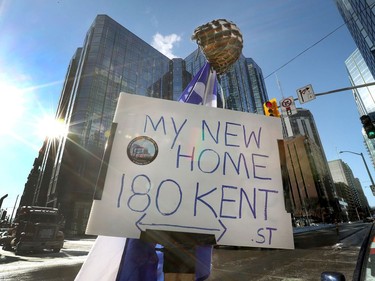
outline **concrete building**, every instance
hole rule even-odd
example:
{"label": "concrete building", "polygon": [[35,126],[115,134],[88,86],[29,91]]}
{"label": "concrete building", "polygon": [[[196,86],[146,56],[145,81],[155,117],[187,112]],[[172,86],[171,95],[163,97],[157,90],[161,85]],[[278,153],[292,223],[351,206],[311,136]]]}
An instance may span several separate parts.
{"label": "concrete building", "polygon": [[341,201],[345,201],[347,204],[347,211],[349,220],[354,221],[359,220],[365,217],[370,215],[369,211],[370,209],[367,201],[363,200],[363,191],[359,180],[355,178],[352,171],[348,165],[340,159],[328,161],[329,166],[334,182],[337,183],[336,188],[339,197]]}

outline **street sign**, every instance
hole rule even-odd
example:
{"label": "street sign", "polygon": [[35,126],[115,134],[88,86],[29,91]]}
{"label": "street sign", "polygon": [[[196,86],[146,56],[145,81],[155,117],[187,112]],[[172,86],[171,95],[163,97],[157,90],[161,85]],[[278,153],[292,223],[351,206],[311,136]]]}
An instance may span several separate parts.
{"label": "street sign", "polygon": [[312,100],[316,98],[316,97],[311,84],[308,85],[299,89],[297,89],[297,93],[299,102],[302,104]]}
{"label": "street sign", "polygon": [[283,138],[280,119],[261,115],[196,105],[121,93],[116,110],[110,137],[105,155],[109,155],[105,171],[97,182],[103,182],[102,187],[98,184],[86,231],[87,234],[140,238],[141,231],[151,230],[185,232],[215,235],[217,244],[226,245],[290,249],[294,247],[291,217],[285,210],[284,196],[278,148],[278,140]]}
{"label": "street sign", "polygon": [[292,97],[287,97],[289,98],[284,98],[284,99],[280,101],[280,105],[281,113],[284,117],[292,115],[297,113],[297,110],[295,105],[294,98]]}

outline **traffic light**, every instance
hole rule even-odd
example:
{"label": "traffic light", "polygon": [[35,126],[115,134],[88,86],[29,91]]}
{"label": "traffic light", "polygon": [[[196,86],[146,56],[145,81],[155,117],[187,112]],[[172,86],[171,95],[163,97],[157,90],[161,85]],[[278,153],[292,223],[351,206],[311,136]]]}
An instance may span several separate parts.
{"label": "traffic light", "polygon": [[375,127],[373,123],[372,122],[371,118],[368,115],[364,115],[360,117],[360,119],[363,125],[363,127],[366,133],[368,138],[371,139],[375,138]]}
{"label": "traffic light", "polygon": [[280,117],[280,112],[279,112],[277,103],[276,98],[274,98],[270,100],[265,102],[263,105],[265,115],[267,116]]}

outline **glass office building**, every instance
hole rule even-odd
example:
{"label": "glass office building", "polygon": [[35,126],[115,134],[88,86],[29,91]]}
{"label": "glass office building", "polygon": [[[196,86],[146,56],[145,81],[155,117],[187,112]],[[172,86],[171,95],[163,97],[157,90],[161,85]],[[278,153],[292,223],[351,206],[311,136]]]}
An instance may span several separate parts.
{"label": "glass office building", "polygon": [[42,204],[45,199],[45,205],[59,208],[63,213],[66,219],[66,234],[77,234],[84,233],[103,153],[115,110],[119,92],[123,91],[134,94],[172,100],[172,85],[170,67],[171,61],[163,55],[106,15],[98,15],[86,35],[83,48],[79,48],[71,60],[58,108],[57,117],[64,119],[69,129],[69,134],[58,141],[50,140],[45,147],[46,152],[43,160],[42,171],[35,194],[45,194],[44,198],[37,196],[33,200]]}
{"label": "glass office building", "polygon": [[[195,51],[185,59],[169,59],[134,34],[106,15],[98,15],[88,31],[82,48],[77,49],[68,68],[57,111],[56,118],[64,119],[69,129],[68,135],[56,140],[48,140],[41,150],[43,154],[40,166],[40,174],[36,186],[35,195],[31,202],[59,208],[66,218],[65,232],[69,235],[79,235],[84,233],[91,206],[102,157],[116,107],[118,95],[122,92],[170,100],[176,100],[198,70],[203,66],[205,60],[202,54],[197,56]],[[242,56],[228,73],[219,77],[221,85],[220,93],[224,97],[227,108],[248,112],[263,113],[261,104],[268,99],[260,69],[253,60]]]}
{"label": "glass office building", "polygon": [[[349,57],[345,62],[346,67],[348,72],[350,81],[353,86],[361,85],[375,82],[373,75],[371,74],[363,57],[357,48]],[[375,86],[370,86],[366,87],[363,87],[352,90],[353,96],[356,103],[358,112],[359,114],[358,118],[363,115],[370,115],[374,121],[375,119]],[[362,129],[362,133],[366,147],[371,158],[374,168],[375,166],[375,139],[369,139],[363,128]]]}
{"label": "glass office building", "polygon": [[372,75],[375,76],[375,0],[335,0],[336,4],[341,15],[344,20],[346,25],[350,32]]}
{"label": "glass office building", "polygon": [[[363,57],[357,48],[348,58],[345,62],[346,68],[348,72],[350,81],[352,86],[356,86],[375,82],[374,77],[371,73]],[[367,86],[369,87],[364,87],[353,89],[353,96],[357,106],[358,111],[360,116],[375,112],[375,86]]]}

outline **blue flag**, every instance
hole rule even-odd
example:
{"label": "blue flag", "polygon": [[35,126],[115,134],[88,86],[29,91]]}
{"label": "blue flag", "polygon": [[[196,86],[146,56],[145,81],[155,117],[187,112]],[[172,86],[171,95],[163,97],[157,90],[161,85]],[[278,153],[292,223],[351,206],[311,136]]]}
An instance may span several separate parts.
{"label": "blue flag", "polygon": [[199,71],[194,77],[187,87],[185,89],[181,95],[178,101],[187,103],[204,105],[206,106],[217,107],[217,86],[216,71],[211,68],[209,63],[207,62]]}

